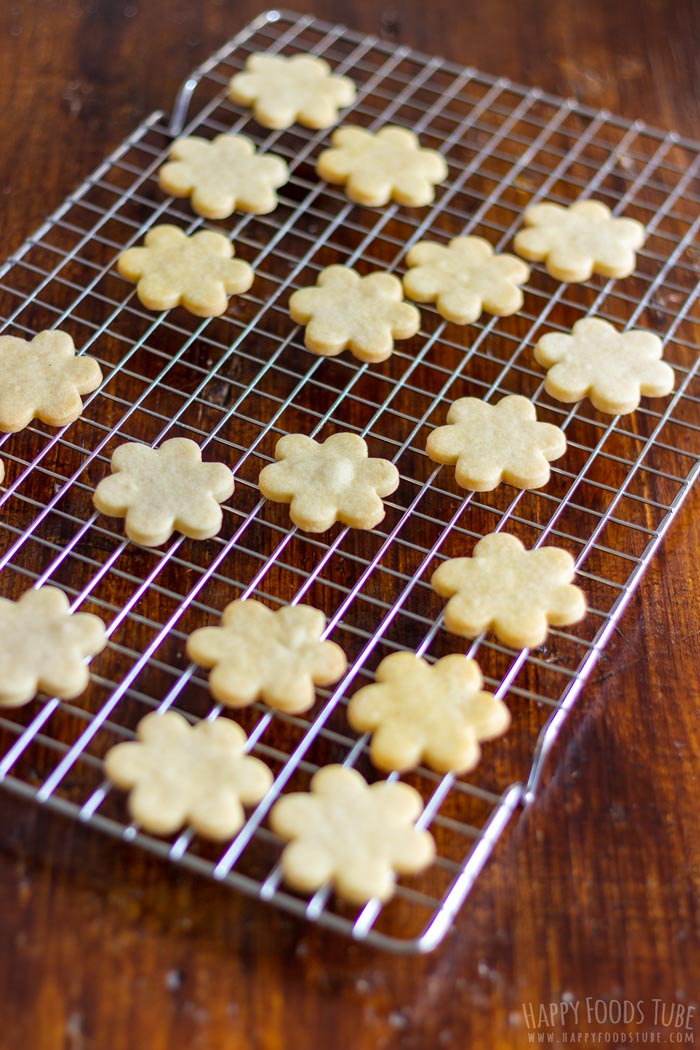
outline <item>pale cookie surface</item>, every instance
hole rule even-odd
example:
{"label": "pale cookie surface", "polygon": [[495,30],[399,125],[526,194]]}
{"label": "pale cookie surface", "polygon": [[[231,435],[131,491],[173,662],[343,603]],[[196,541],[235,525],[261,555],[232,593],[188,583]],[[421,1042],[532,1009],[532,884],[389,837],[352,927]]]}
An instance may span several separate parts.
{"label": "pale cookie surface", "polygon": [[310,350],[322,356],[334,356],[348,348],[360,361],[379,362],[389,358],[394,348],[394,340],[413,337],[420,327],[420,314],[416,307],[403,301],[403,294],[400,279],[388,273],[376,272],[363,277],[349,267],[334,265],[323,270],[317,280],[317,286],[298,290],[291,296],[289,304],[290,314],[295,322],[306,325],[304,345]]}
{"label": "pale cookie surface", "polygon": [[638,408],[642,396],[661,397],[670,393],[674,385],[673,369],[661,360],[664,345],[655,333],[639,330],[619,332],[608,322],[595,318],[587,318],[576,322],[570,335],[559,333],[549,333],[540,338],[534,349],[534,356],[538,363],[548,368],[545,384],[546,391],[557,400],[568,403],[588,397],[597,409],[608,414],[627,414]]}
{"label": "pale cookie surface", "polygon": [[75,347],[71,336],[59,330],[41,332],[29,341],[16,337],[0,336],[0,431],[15,432],[24,429],[35,417],[52,426],[64,426],[80,417],[83,406],[80,395],[95,390],[103,378],[98,362],[89,357],[75,355]]}
{"label": "pale cookie surface", "polygon": [[508,395],[493,405],[473,397],[462,398],[452,403],[447,416],[448,424],[431,431],[426,444],[427,455],[435,462],[456,465],[456,481],[463,487],[477,491],[490,491],[503,482],[525,489],[539,488],[547,484],[550,476],[549,462],[562,456],[566,450],[566,439],[562,430],[554,425],[537,420],[535,406],[526,398],[519,395]]}
{"label": "pale cookie surface", "polygon": [[212,670],[209,679],[210,690],[217,700],[232,707],[243,707],[261,699],[275,709],[289,713],[302,713],[312,707],[315,699],[315,686],[334,684],[346,670],[347,662],[342,649],[335,643],[321,639],[327,621],[321,611],[305,605],[288,606],[272,611],[257,601],[249,599],[232,601],[223,611],[221,626],[199,628],[187,640],[187,655],[195,662]]}
{"label": "pale cookie surface", "polygon": [[38,691],[64,699],[72,699],[84,691],[88,684],[90,674],[84,660],[102,651],[107,641],[104,622],[98,617],[87,613],[71,613],[66,595],[51,585],[36,589],[27,590],[16,602],[0,597],[0,707],[19,707],[29,702]]}
{"label": "pale cookie surface", "polygon": [[244,823],[243,806],[254,805],[262,799],[273,783],[272,773],[262,761],[244,753],[247,738],[243,729],[231,720],[221,717],[212,721],[204,720],[192,726],[177,712],[151,712],[142,719],[137,728],[138,740],[118,744],[105,755],[105,771],[110,781],[118,787],[129,791],[128,807],[132,817],[144,830],[160,835],[169,835],[188,825],[204,837],[216,840],[230,839]]}
{"label": "pale cookie surface", "polygon": [[606,205],[596,200],[581,200],[566,208],[554,203],[536,204],[525,211],[524,218],[527,228],[518,233],[514,242],[515,251],[528,260],[544,261],[549,274],[559,280],[573,283],[587,281],[594,272],[609,277],[621,278],[630,275],[636,267],[636,250],[642,247],[646,234],[644,226],[636,220],[614,217]]}
{"label": "pale cookie surface", "polygon": [[497,316],[508,316],[518,311],[523,305],[523,294],[519,287],[529,279],[530,269],[522,260],[508,254],[496,254],[488,241],[479,237],[469,236],[455,238],[446,245],[430,241],[419,242],[407,253],[406,262],[410,268],[403,280],[405,294],[421,303],[435,302],[442,317],[457,324],[467,324],[476,321],[484,310]]}
{"label": "pale cookie surface", "polygon": [[367,444],[360,436],[350,433],[336,433],[321,443],[303,435],[286,435],[278,441],[275,451],[277,462],[264,467],[259,478],[260,492],[269,499],[290,504],[290,519],[304,531],[323,532],[337,522],[360,529],[372,529],[386,516],[382,499],[395,491],[399,483],[398,469],[386,459],[369,458]]}
{"label": "pale cookie surface", "polygon": [[426,206],[434,200],[434,186],[447,179],[448,167],[442,155],[434,150],[421,148],[418,137],[410,130],[389,125],[374,133],[360,127],[344,126],[333,132],[331,148],[323,151],[319,156],[316,169],[319,176],[331,184],[344,185],[348,197],[354,202],[371,206],[383,206],[393,199],[396,203],[411,206]]}
{"label": "pale cookie surface", "polygon": [[139,300],[147,309],[166,310],[181,305],[194,315],[204,317],[219,316],[226,311],[230,295],[246,292],[252,285],[254,276],[251,267],[247,263],[232,258],[235,249],[225,236],[211,231],[201,231],[189,236],[177,227],[165,224],[154,227],[145,235],[144,246],[126,249],[118,258],[118,270],[122,276],[135,283]]}
{"label": "pale cookie surface", "polygon": [[351,698],[347,712],[350,725],[357,731],[371,733],[370,756],[375,767],[387,771],[407,771],[423,763],[440,773],[464,773],[474,768],[480,760],[480,741],[489,740],[503,734],[510,724],[510,714],[505,704],[490,693],[482,690],[483,680],[477,662],[456,654],[444,657],[432,665],[412,653],[400,652],[386,657],[377,668],[375,683],[362,688]]}
{"label": "pale cookie surface", "polygon": [[208,539],[219,532],[222,522],[221,503],[234,492],[233,472],[221,462],[202,463],[200,446],[188,439],[174,438],[165,441],[157,450],[139,442],[128,442],[116,448],[111,461],[112,475],[105,478],[98,484],[93,497],[95,507],[102,513],[125,518],[125,531],[129,538],[144,546],[158,546],[166,542],[175,530],[193,539]]}
{"label": "pale cookie surface", "polygon": [[504,643],[513,648],[532,648],[544,643],[549,625],[562,626],[579,622],[585,614],[586,604],[583,592],[571,582],[575,575],[574,560],[568,552],[554,547],[542,547],[528,551],[514,535],[493,532],[477,542],[472,557],[453,558],[443,563],[433,574],[430,584],[438,594],[449,599],[445,611],[445,626],[451,632],[471,639],[489,629]]}
{"label": "pale cookie surface", "polygon": [[220,134],[211,141],[197,136],[185,137],[176,140],[170,150],[171,160],[159,170],[159,184],[164,191],[178,198],[191,197],[192,210],[206,218],[221,219],[229,217],[235,209],[256,214],[266,214],[273,211],[278,204],[276,190],[288,181],[288,167],[281,158],[272,154],[257,155],[253,141],[243,135],[231,134]]}
{"label": "pale cookie surface", "polygon": [[235,75],[230,81],[229,97],[239,104],[252,107],[255,118],[262,126],[273,129],[287,129],[297,122],[307,127],[318,129],[329,127],[337,120],[338,109],[349,105],[354,101],[356,93],[355,84],[347,77],[332,74],[330,65],[322,59],[311,55],[296,54],[289,57],[257,53],[248,57],[244,71]]}
{"label": "pale cookie surface", "polygon": [[311,792],[285,794],[273,808],[270,815],[271,828],[289,843],[282,853],[281,866],[285,881],[296,890],[309,895],[330,881],[339,896],[360,906],[374,897],[386,902],[393,894],[397,874],[414,874],[426,868],[435,856],[435,845],[429,831],[415,829],[415,823],[424,808],[419,793],[406,784],[381,781],[369,785],[356,770],[330,764],[320,769],[311,779]]}

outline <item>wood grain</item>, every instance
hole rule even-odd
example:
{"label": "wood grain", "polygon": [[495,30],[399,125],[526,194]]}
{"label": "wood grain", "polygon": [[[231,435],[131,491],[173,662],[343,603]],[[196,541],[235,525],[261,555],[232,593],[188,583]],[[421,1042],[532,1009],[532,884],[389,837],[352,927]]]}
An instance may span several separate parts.
{"label": "wood grain", "polygon": [[[539,799],[502,843],[449,939],[433,956],[407,959],[385,956],[312,928],[0,793],[0,1047],[4,1050],[83,1050],[317,1047],[425,1049],[528,1046],[521,1004],[592,998],[693,1003],[700,1015],[700,837],[697,829],[699,664],[700,506],[696,493],[685,504],[553,755]],[[4,259],[148,112],[168,107],[186,73],[264,8],[254,2],[90,0],[32,0],[0,7],[0,218],[1,254]],[[691,0],[621,0],[617,3],[520,0],[405,2],[388,6],[318,0],[307,8],[318,16],[495,73],[700,138],[700,7]]]}

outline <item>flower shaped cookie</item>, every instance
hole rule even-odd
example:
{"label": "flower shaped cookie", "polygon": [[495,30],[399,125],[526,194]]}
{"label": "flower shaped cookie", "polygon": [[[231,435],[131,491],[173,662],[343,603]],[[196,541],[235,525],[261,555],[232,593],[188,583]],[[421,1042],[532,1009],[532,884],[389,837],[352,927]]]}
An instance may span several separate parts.
{"label": "flower shaped cookie", "polygon": [[534,356],[539,363],[549,369],[545,382],[546,391],[556,399],[567,403],[577,401],[588,396],[596,408],[605,413],[626,414],[638,408],[642,396],[660,397],[671,393],[674,383],[673,369],[661,360],[663,349],[662,341],[653,333],[640,330],[618,332],[609,322],[596,318],[586,318],[575,323],[571,334],[549,333],[543,336],[534,348]]}
{"label": "flower shaped cookie", "polygon": [[385,902],[393,895],[397,874],[414,874],[426,868],[435,856],[435,845],[430,832],[414,828],[423,808],[422,799],[416,790],[406,784],[381,781],[369,785],[355,769],[329,764],[312,776],[310,793],[291,793],[283,796],[271,810],[270,823],[275,833],[291,843],[282,851],[281,866],[285,881],[296,890],[309,895],[330,881],[339,896],[360,906],[374,897]]}
{"label": "flower shaped cookie", "polygon": [[347,713],[350,724],[357,732],[371,732],[370,756],[374,765],[383,770],[408,771],[423,762],[439,773],[463,773],[475,768],[480,758],[479,742],[501,735],[509,727],[510,715],[505,704],[490,693],[482,691],[483,680],[477,662],[456,654],[444,657],[432,665],[411,653],[399,652],[386,657],[377,668],[375,683],[362,688],[351,698]]}
{"label": "flower shaped cookie", "polygon": [[428,437],[425,451],[434,462],[456,465],[456,480],[462,487],[478,491],[490,491],[503,481],[524,489],[540,488],[548,482],[550,475],[549,461],[559,458],[566,450],[566,439],[562,430],[554,425],[537,421],[535,406],[526,398],[519,395],[508,395],[494,405],[472,397],[462,398],[452,404],[447,417],[448,425],[436,428]]}
{"label": "flower shaped cookie", "polygon": [[228,719],[204,720],[192,727],[180,714],[151,712],[142,719],[137,727],[138,741],[119,743],[105,755],[105,771],[110,781],[118,787],[130,791],[128,806],[132,817],[144,830],[160,835],[169,835],[189,824],[200,834],[213,840],[227,840],[239,830],[244,820],[243,806],[258,803],[270,788],[274,777],[268,767],[257,758],[245,755],[246,734],[240,726]]}
{"label": "flower shaped cookie", "polygon": [[85,659],[102,651],[107,641],[104,622],[98,617],[87,613],[71,613],[66,595],[51,585],[25,591],[17,602],[0,597],[0,707],[19,707],[30,701],[38,691],[65,699],[72,699],[84,691],[88,684],[89,674]]}
{"label": "flower shaped cookie", "polygon": [[410,268],[403,280],[405,295],[420,302],[436,302],[441,317],[458,324],[467,324],[476,321],[484,310],[499,316],[508,316],[518,311],[523,305],[523,296],[519,286],[527,281],[530,273],[529,267],[513,255],[495,254],[490,243],[482,237],[457,237],[446,245],[423,240],[408,251],[406,262]]}
{"label": "flower shaped cookie", "polygon": [[137,442],[127,442],[116,449],[111,460],[112,475],[99,482],[93,498],[95,507],[103,513],[125,518],[125,531],[129,538],[144,546],[158,546],[166,542],[175,530],[193,539],[204,539],[217,535],[222,523],[222,512],[219,505],[234,492],[234,482],[231,470],[224,463],[202,463],[200,447],[193,441],[182,438],[174,438],[164,442],[157,450]]}
{"label": "flower shaped cookie", "polygon": [[303,435],[286,435],[278,441],[275,451],[277,462],[264,467],[259,477],[260,492],[269,499],[290,504],[290,517],[296,525],[307,532],[323,532],[338,521],[355,528],[372,529],[386,516],[382,500],[398,487],[399,475],[395,466],[385,459],[369,458],[367,444],[360,436],[350,433],[336,433],[321,443]]}
{"label": "flower shaped cookie", "polygon": [[439,595],[450,598],[445,609],[445,625],[450,632],[472,638],[489,629],[505,644],[514,648],[533,648],[545,642],[549,625],[562,626],[579,622],[585,614],[586,604],[583,592],[571,582],[574,576],[574,560],[568,552],[554,547],[544,547],[527,551],[517,537],[503,533],[492,533],[483,538],[475,545],[473,556],[449,559],[432,574],[431,585]]}
{"label": "flower shaped cookie", "polygon": [[193,632],[187,640],[187,654],[193,661],[212,670],[209,680],[211,692],[218,701],[233,707],[247,706],[260,698],[277,710],[295,714],[307,711],[315,703],[315,685],[330,685],[341,677],[347,666],[345,655],[337,644],[321,639],[326,621],[322,612],[309,606],[285,606],[274,612],[254,599],[232,601],[223,611],[221,627],[204,627]]}
{"label": "flower shaped cookie", "polygon": [[349,348],[357,359],[368,362],[379,362],[389,358],[394,348],[394,340],[410,338],[419,330],[420,314],[416,307],[404,302],[401,284],[398,278],[388,273],[376,272],[364,277],[349,267],[334,265],[323,270],[318,278],[316,287],[303,288],[292,294],[289,304],[290,314],[295,322],[306,325],[305,344],[309,350],[323,356],[334,356]]}
{"label": "flower shaped cookie", "polygon": [[246,62],[245,71],[237,74],[229,82],[229,97],[238,104],[252,106],[255,119],[265,127],[273,129],[287,129],[297,121],[304,126],[317,129],[328,127],[336,121],[339,108],[350,105],[355,99],[355,84],[348,77],[333,75],[327,62],[316,56],[300,54],[286,56],[259,53],[249,56]]}
{"label": "flower shaped cookie", "polygon": [[192,208],[200,216],[217,219],[228,218],[236,208],[256,214],[265,214],[274,210],[278,203],[275,190],[288,181],[288,167],[281,158],[271,154],[256,155],[254,143],[244,135],[220,134],[210,141],[197,136],[185,137],[176,140],[170,150],[171,160],[159,170],[159,184],[164,191],[176,197],[191,197]]}
{"label": "flower shaped cookie", "polygon": [[434,186],[447,178],[448,168],[443,156],[434,150],[421,148],[418,137],[411,131],[396,126],[386,126],[375,133],[360,127],[344,126],[333,132],[332,147],[319,154],[316,171],[321,178],[333,184],[344,185],[348,197],[356,203],[373,206],[384,206],[392,199],[399,204],[414,206],[426,206],[434,200]]}
{"label": "flower shaped cookie", "polygon": [[593,272],[609,277],[621,278],[630,275],[636,267],[636,250],[642,247],[646,233],[644,226],[634,219],[613,217],[607,205],[594,200],[580,200],[566,208],[553,203],[536,204],[525,211],[524,218],[527,228],[518,233],[514,242],[515,251],[528,260],[544,261],[549,274],[560,281],[581,282],[588,280]]}
{"label": "flower shaped cookie", "polygon": [[103,378],[100,366],[94,359],[84,356],[76,357],[72,337],[59,330],[41,332],[30,341],[10,336],[0,336],[0,431],[17,432],[27,426],[35,417],[52,426],[60,427],[74,421],[80,416],[83,406],[80,395],[95,390]]}
{"label": "flower shaped cookie", "polygon": [[253,284],[253,271],[247,263],[232,258],[235,249],[225,236],[209,231],[201,231],[189,236],[177,227],[170,225],[160,225],[153,228],[146,234],[143,247],[128,248],[118,258],[118,270],[123,277],[135,283],[139,300],[147,309],[166,310],[181,305],[196,316],[208,317],[222,315],[227,309],[229,295],[246,292]]}

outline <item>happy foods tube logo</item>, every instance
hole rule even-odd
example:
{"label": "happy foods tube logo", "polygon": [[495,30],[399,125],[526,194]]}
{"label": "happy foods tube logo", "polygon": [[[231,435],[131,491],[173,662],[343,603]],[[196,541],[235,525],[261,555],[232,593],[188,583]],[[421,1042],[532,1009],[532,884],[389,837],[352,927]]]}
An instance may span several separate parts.
{"label": "happy foods tube logo", "polygon": [[527,1035],[527,1043],[533,1045],[565,1046],[572,1045],[606,1045],[610,1046],[643,1045],[692,1046],[699,1022],[698,1005],[655,998],[644,1000],[592,998],[578,999],[566,994],[561,1000],[547,1003],[526,1002],[522,1004],[522,1012]]}

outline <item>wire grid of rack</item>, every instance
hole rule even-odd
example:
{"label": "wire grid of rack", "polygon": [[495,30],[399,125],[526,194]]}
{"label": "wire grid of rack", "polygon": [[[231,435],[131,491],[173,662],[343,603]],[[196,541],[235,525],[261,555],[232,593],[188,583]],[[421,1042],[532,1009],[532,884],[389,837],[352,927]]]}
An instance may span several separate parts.
{"label": "wire grid of rack", "polygon": [[[198,872],[377,946],[403,951],[429,950],[441,941],[514,811],[534,793],[546,753],[696,474],[700,449],[698,406],[700,159],[696,143],[555,97],[299,15],[270,11],[243,31],[189,78],[168,121],[161,113],[147,119],[0,270],[1,330],[22,335],[60,326],[101,363],[106,378],[75,424],[55,432],[38,423],[1,441],[6,474],[0,537],[3,595],[15,597],[30,584],[53,582],[70,594],[73,607],[95,612],[109,624],[110,647],[92,662],[92,685],[76,702],[45,698],[0,717],[0,777],[6,787]],[[489,687],[508,702],[514,721],[506,737],[484,746],[482,763],[467,777],[441,777],[424,768],[406,777],[426,800],[423,823],[435,833],[439,858],[428,873],[400,883],[393,902],[350,909],[324,889],[307,901],[283,889],[278,864],[281,846],[264,821],[280,792],[305,787],[314,771],[327,762],[351,763],[372,777],[366,742],[348,730],[346,700],[390,651],[415,650],[431,660],[459,650],[478,659]],[[306,716],[286,716],[259,705],[236,713],[257,753],[275,772],[274,787],[223,851],[184,831],[172,841],[158,840],[129,823],[124,798],[105,784],[102,760],[110,745],[133,736],[137,721],[150,710],[174,707],[191,720],[216,716],[204,677],[184,659],[184,638],[197,626],[214,622],[228,600],[252,595],[272,606],[304,600],[326,611],[332,636],[350,655],[349,672]],[[543,198],[564,203],[592,194],[646,225],[650,233],[633,278],[564,286],[535,266],[520,314],[457,328],[423,306],[421,332],[380,365],[362,365],[348,354],[327,360],[308,353],[286,310],[288,295],[333,262],[403,272],[406,249],[428,234],[439,240],[472,232],[507,250],[527,204]],[[184,201],[173,201],[158,191],[156,174],[176,133],[213,134],[240,130],[289,161],[292,176],[271,216],[238,215],[210,226],[229,231],[239,257],[253,263],[257,281],[222,317],[203,321],[176,310],[150,314],[115,270],[116,255],[158,222],[170,221],[191,232],[203,224]],[[225,97],[229,79],[253,51],[317,53],[358,82],[358,97],[346,120],[375,128],[390,122],[410,127],[449,161],[449,177],[430,208],[361,208],[315,177],[314,159],[331,134],[301,128],[269,133]],[[546,645],[535,651],[513,652],[486,635],[469,644],[446,633],[429,575],[443,559],[470,552],[480,535],[505,527],[531,545],[553,542],[573,552],[591,610],[580,626],[550,632]],[[195,437],[209,458],[231,463],[237,479],[219,537],[202,543],[176,537],[158,551],[126,543],[117,521],[94,514],[90,497],[118,443],[132,438],[154,444],[172,435]],[[280,435],[297,431],[323,437],[341,428],[366,435],[371,453],[396,462],[402,479],[381,526],[367,534],[337,526],[324,535],[305,535],[290,526],[287,508],[261,500],[256,482]],[[588,313],[660,333],[677,377],[675,394],[623,418],[604,417],[585,402],[569,407],[549,399],[530,349],[543,330],[565,330]],[[535,402],[539,417],[564,427],[570,445],[543,491],[522,492],[505,485],[485,495],[460,491],[450,468],[438,468],[424,455],[425,437],[457,396],[477,395],[491,401],[517,391]]]}

